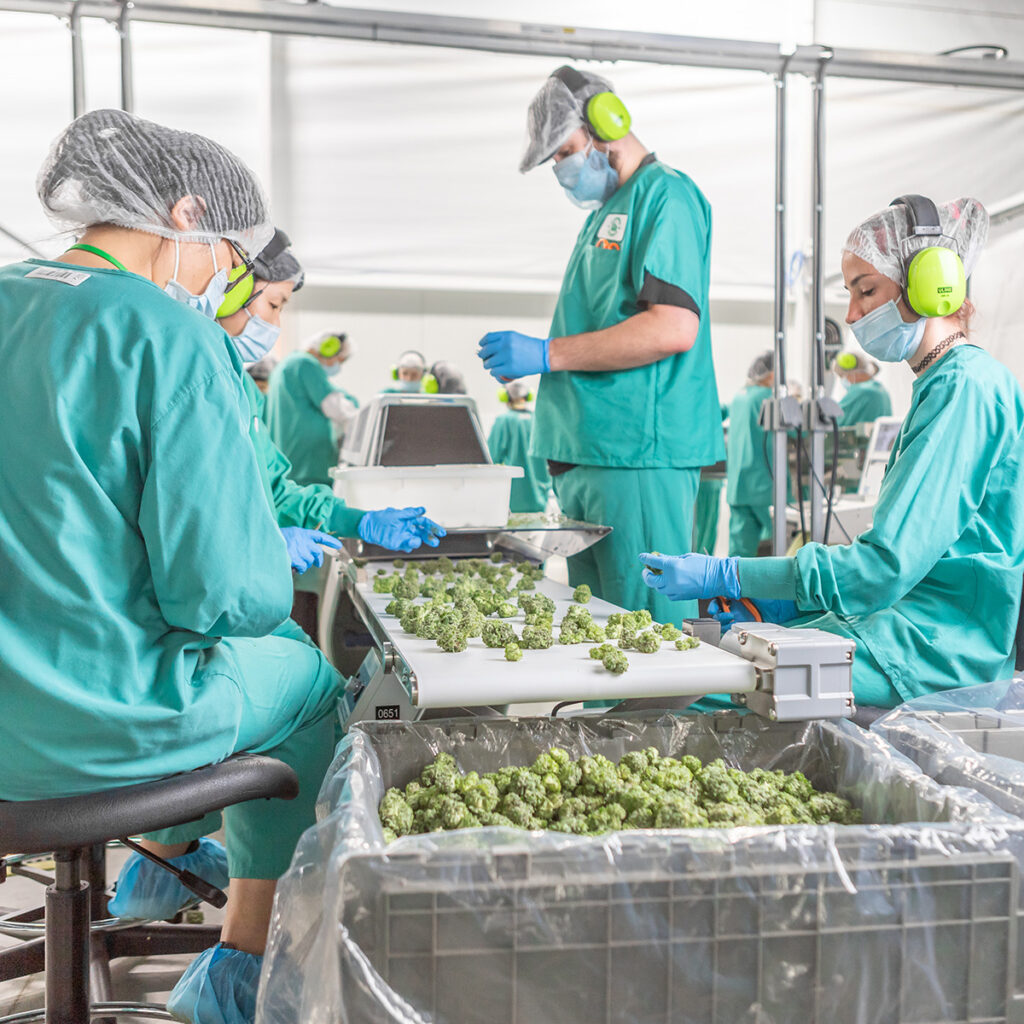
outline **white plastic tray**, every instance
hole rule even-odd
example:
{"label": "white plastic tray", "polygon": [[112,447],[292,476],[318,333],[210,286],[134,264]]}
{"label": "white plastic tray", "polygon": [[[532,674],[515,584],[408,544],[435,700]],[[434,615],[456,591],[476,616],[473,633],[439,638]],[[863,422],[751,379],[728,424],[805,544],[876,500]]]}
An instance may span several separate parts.
{"label": "white plastic tray", "polygon": [[485,464],[473,465],[461,464],[423,467],[339,467],[331,470],[335,493],[354,508],[373,509],[392,507],[423,506],[427,516],[448,529],[464,528],[497,529],[506,526],[509,516],[512,479],[524,476],[522,467]]}
{"label": "white plastic tray", "polygon": [[[418,707],[455,707],[465,705],[511,704],[538,701],[587,700],[748,692],[755,688],[755,674],[752,664],[714,646],[702,643],[697,649],[680,652],[669,641],[655,654],[626,651],[630,669],[617,677],[588,655],[594,644],[560,645],[557,641],[558,625],[572,601],[572,588],[545,578],[535,589],[555,600],[555,644],[547,650],[524,650],[521,662],[506,662],[503,649],[488,649],[479,638],[471,638],[467,651],[454,654],[441,651],[434,641],[404,633],[398,620],[384,611],[392,595],[373,593],[370,581],[357,584],[358,592],[391,637],[397,651],[415,675]],[[604,624],[610,614],[623,609],[593,598],[586,606],[598,623]],[[519,633],[524,623],[522,615],[507,620]]]}

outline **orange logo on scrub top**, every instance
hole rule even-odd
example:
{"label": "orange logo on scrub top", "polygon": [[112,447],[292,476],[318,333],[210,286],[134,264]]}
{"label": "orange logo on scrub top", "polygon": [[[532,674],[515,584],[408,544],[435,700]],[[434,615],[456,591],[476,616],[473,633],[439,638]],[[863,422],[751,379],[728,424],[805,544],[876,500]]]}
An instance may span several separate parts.
{"label": "orange logo on scrub top", "polygon": [[613,250],[620,251],[621,247],[620,243],[605,238],[601,238],[595,243],[596,247],[608,250]]}

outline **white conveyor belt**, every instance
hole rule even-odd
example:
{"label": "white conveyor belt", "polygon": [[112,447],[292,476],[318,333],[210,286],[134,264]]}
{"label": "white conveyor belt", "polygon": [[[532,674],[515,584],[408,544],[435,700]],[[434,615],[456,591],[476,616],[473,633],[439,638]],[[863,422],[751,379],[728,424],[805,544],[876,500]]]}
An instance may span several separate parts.
{"label": "white conveyor belt", "polygon": [[[660,651],[651,655],[628,650],[629,670],[618,676],[606,670],[600,662],[588,656],[593,644],[562,645],[557,642],[558,624],[573,601],[571,588],[546,578],[537,584],[537,591],[555,600],[555,644],[547,650],[524,650],[521,662],[506,662],[503,649],[488,649],[479,638],[471,638],[467,651],[453,654],[440,650],[434,641],[404,633],[398,620],[384,611],[392,595],[373,593],[370,581],[355,584],[358,595],[389,636],[399,657],[411,671],[412,704],[424,709],[473,705],[496,705],[545,701],[618,699],[750,692],[756,688],[755,667],[749,662],[707,643],[689,651],[678,651],[672,642],[665,642]],[[623,609],[593,598],[585,607],[602,626],[610,614]],[[523,615],[507,620],[519,633],[523,625]]]}

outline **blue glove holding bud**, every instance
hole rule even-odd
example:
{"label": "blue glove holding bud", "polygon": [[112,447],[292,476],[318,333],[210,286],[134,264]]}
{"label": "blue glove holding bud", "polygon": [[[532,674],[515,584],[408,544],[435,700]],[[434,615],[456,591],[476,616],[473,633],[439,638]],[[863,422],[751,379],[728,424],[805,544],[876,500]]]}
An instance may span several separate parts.
{"label": "blue glove holding bud", "polygon": [[317,530],[311,530],[299,527],[283,527],[281,532],[285,540],[292,568],[296,572],[302,574],[314,565],[318,566],[322,565],[324,556],[320,545],[336,549],[342,546],[340,541],[332,536]]}
{"label": "blue glove holding bud", "polygon": [[358,534],[364,542],[403,552],[410,552],[425,544],[431,547],[437,547],[441,538],[447,535],[445,529],[424,515],[425,509],[421,507],[409,507],[402,509],[388,508],[365,513],[359,523]]}
{"label": "blue glove holding bud", "polygon": [[700,554],[688,554],[673,556],[645,553],[638,557],[644,565],[643,580],[646,585],[674,601],[712,598],[718,596],[739,597],[738,557],[717,557]]}
{"label": "blue glove holding bud", "polygon": [[[784,623],[796,618],[799,613],[795,602],[789,600],[747,599],[756,607],[763,622]],[[729,611],[723,611],[717,600],[712,600],[708,608],[708,613],[720,622],[723,634],[729,630],[735,622],[756,621],[745,606],[737,601],[732,601]]]}
{"label": "blue glove holding bud", "polygon": [[542,339],[525,335],[515,331],[501,331],[487,333],[479,343],[478,354],[487,369],[495,379],[501,382],[550,371],[549,356],[550,338]]}

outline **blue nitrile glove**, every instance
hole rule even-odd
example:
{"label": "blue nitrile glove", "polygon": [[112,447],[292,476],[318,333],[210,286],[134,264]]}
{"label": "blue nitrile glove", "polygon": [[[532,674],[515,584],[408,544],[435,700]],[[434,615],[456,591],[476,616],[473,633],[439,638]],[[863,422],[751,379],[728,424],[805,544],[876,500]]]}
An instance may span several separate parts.
{"label": "blue nitrile glove", "polygon": [[285,540],[292,568],[297,573],[303,573],[313,566],[322,566],[324,556],[320,544],[337,550],[342,546],[340,541],[329,534],[316,530],[311,530],[299,527],[282,527],[281,532]]}
{"label": "blue nitrile glove", "polygon": [[[749,599],[759,611],[764,622],[785,623],[797,617],[798,611],[796,604],[792,600]],[[736,622],[755,621],[745,606],[737,601],[733,601],[728,612],[723,611],[717,600],[712,600],[708,608],[708,613],[720,622],[723,635]]]}
{"label": "blue nitrile glove", "polygon": [[549,356],[550,338],[543,339],[533,337],[514,331],[499,331],[486,334],[479,343],[478,355],[482,360],[485,368],[497,381],[502,382],[536,374],[545,373],[550,371]]}
{"label": "blue nitrile glove", "polygon": [[[673,556],[644,553],[638,557],[646,567],[643,572],[643,580],[648,586],[674,601],[712,598],[718,596],[739,597],[738,557],[717,557],[700,554],[688,554]],[[651,569],[661,569],[661,575],[654,573]]]}
{"label": "blue nitrile glove", "polygon": [[[196,901],[197,897],[169,872],[134,851],[122,867],[116,883],[116,895],[108,904],[110,915],[121,918],[135,918],[147,920],[165,920],[172,917],[184,907]],[[218,888],[224,889],[229,883],[226,851],[223,845],[209,838],[201,838],[197,849],[169,860],[174,866],[189,871]]]}
{"label": "blue nitrile glove", "polygon": [[399,509],[390,508],[367,512],[359,522],[358,535],[364,542],[403,552],[410,552],[425,544],[431,547],[438,547],[439,539],[447,535],[445,529],[425,516],[423,507],[411,507]]}
{"label": "blue nitrile glove", "polygon": [[190,965],[174,987],[167,1002],[167,1009],[178,1020],[201,1024],[254,1024],[258,986],[263,957],[219,944],[200,953]]}

